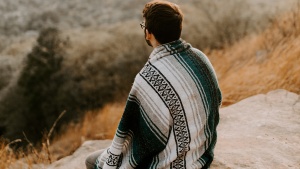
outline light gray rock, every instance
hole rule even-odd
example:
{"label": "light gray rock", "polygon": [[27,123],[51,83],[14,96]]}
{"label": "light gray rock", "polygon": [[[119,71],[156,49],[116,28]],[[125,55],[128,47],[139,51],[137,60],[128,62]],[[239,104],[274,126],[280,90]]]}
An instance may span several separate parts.
{"label": "light gray rock", "polygon": [[283,90],[276,90],[270,92],[265,95],[261,94],[248,98],[228,107],[221,109],[220,116],[220,123],[218,127],[218,140],[215,152],[215,161],[212,168],[265,168],[275,169],[300,168],[300,99],[299,95]]}
{"label": "light gray rock", "polygon": [[88,155],[93,152],[97,150],[106,148],[107,147],[111,144],[111,140],[100,140],[102,141],[96,140],[92,140],[94,141],[87,141],[83,143],[81,147],[76,150],[71,156],[68,156],[54,163],[47,167],[47,169],[84,169],[85,167],[85,160]]}
{"label": "light gray rock", "polygon": [[11,165],[8,169],[85,169],[85,160],[88,155],[93,152],[97,150],[106,148],[107,147],[111,144],[111,140],[88,140],[90,141],[85,141],[72,155],[65,157],[51,164],[52,165],[40,164],[28,165],[26,161],[26,159],[23,159],[19,160]]}
{"label": "light gray rock", "polygon": [[[215,152],[215,159],[211,167],[212,169],[234,168],[265,168],[275,169],[288,168],[300,168],[300,99],[299,95],[283,90],[276,90],[265,94],[261,94],[248,98],[228,107],[220,109],[220,123],[218,127],[218,140]],[[72,155],[64,158],[54,163],[47,167],[49,169],[64,169],[68,168],[77,169],[85,169],[84,161],[87,155],[93,151],[107,147],[111,142],[111,140],[105,140],[103,141],[87,141]]]}

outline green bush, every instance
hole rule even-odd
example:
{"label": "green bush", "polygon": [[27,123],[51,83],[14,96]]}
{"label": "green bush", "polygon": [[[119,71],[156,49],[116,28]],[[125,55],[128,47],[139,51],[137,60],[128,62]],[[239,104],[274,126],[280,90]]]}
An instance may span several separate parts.
{"label": "green bush", "polygon": [[9,82],[12,77],[12,68],[8,62],[7,64],[7,60],[3,59],[4,60],[0,60],[1,64],[0,69],[0,91],[6,87],[9,83]]}
{"label": "green bush", "polygon": [[[123,28],[116,25],[116,29],[104,28],[107,31],[97,31],[92,35],[99,38],[94,41],[87,37],[81,37],[76,42],[76,37],[84,35],[76,34],[70,35],[66,39],[56,28],[50,28],[42,30],[37,40],[37,43],[26,57],[23,68],[17,79],[17,83],[9,88],[5,96],[0,101],[0,127],[4,137],[11,139],[23,138],[25,134],[30,141],[37,143],[50,128],[61,112],[65,110],[67,111],[56,127],[56,131],[59,131],[64,123],[78,120],[86,111],[91,110],[98,109],[106,103],[117,99],[124,98],[128,93],[136,73],[140,70],[147,59],[151,48],[146,45],[143,35],[143,31],[137,26],[135,22],[129,22],[125,32]],[[79,44],[84,41],[84,48]],[[105,40],[105,43],[99,42],[100,40]],[[103,39],[106,35],[107,39]]]}
{"label": "green bush", "polygon": [[63,51],[62,47],[65,43],[60,39],[58,30],[54,28],[47,28],[49,29],[42,30],[37,40],[37,44],[27,56],[25,61],[25,65],[19,76],[19,78],[15,86],[11,87],[4,98],[2,98],[0,110],[2,114],[6,116],[4,124],[7,132],[3,135],[13,139],[23,137],[23,131],[31,141],[35,142],[43,136],[43,129],[49,129],[61,110],[59,110],[56,106],[52,106],[54,99],[57,94],[57,88],[62,84],[62,80],[57,73],[60,71],[63,58]]}

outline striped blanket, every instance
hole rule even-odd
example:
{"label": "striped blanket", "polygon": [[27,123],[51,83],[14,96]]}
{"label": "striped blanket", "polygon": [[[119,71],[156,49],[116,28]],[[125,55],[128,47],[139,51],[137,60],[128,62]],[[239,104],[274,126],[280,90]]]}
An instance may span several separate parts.
{"label": "striped blanket", "polygon": [[192,47],[192,46],[181,39],[176,41],[156,47],[152,52],[148,61],[136,77],[129,95],[123,115],[121,119],[111,146],[96,160],[96,168],[122,168],[126,169],[135,168],[147,169],[148,168],[208,168],[214,157],[213,151],[217,140],[216,128],[219,121],[219,107],[221,103],[221,94],[213,68],[207,57],[200,51]]}

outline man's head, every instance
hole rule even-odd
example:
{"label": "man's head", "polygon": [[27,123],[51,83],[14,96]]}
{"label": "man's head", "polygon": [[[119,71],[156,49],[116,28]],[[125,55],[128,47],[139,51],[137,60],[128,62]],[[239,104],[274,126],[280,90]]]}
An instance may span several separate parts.
{"label": "man's head", "polygon": [[178,5],[171,3],[167,1],[159,0],[155,0],[146,4],[143,10],[143,16],[145,20],[145,32],[148,31],[148,33],[153,34],[158,42],[158,43],[162,44],[171,42],[179,39],[181,35],[183,16],[183,15]]}

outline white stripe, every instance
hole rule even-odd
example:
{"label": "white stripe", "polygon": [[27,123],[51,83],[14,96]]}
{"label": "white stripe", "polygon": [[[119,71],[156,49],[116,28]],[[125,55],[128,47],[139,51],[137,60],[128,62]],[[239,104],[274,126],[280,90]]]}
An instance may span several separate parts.
{"label": "white stripe", "polygon": [[159,139],[159,140],[162,144],[166,144],[164,143],[168,140],[162,140],[161,137],[164,138],[166,137],[162,135],[161,132],[156,129],[156,127],[152,127],[151,123],[152,124],[154,125],[154,123],[150,120],[152,119],[149,119],[147,115],[146,116],[144,111],[142,111],[142,115],[143,119],[147,122],[146,124],[148,127],[152,132],[153,133],[160,135],[155,137],[158,139]]}
{"label": "white stripe", "polygon": [[[199,87],[200,91],[199,91],[201,95],[201,97],[204,101],[204,106],[206,118],[206,125],[205,123],[206,128],[205,132],[207,136],[211,136],[211,132],[209,128],[207,123],[208,123],[209,110],[208,109],[209,107],[207,99],[202,86],[201,83],[199,84],[201,85],[196,85]],[[185,62],[186,63],[182,65],[185,67],[186,71],[187,70],[193,75],[191,76],[195,82],[199,81],[200,82],[200,79],[196,78],[199,80],[196,80],[195,77],[197,77],[192,71],[190,67],[186,67],[185,65],[189,65]],[[207,147],[208,147],[209,142],[207,140],[205,143],[206,148]],[[182,59],[182,62],[184,62],[184,59]],[[180,57],[178,54],[177,57]],[[197,84],[199,83],[197,83],[195,83]]]}
{"label": "white stripe", "polygon": [[[185,94],[190,95],[191,95],[193,91],[192,89],[196,89],[197,91],[197,95],[199,95],[198,92],[197,87],[192,88],[191,85],[195,85],[194,84],[195,81],[191,78],[189,83],[184,77],[190,77],[190,76],[187,71],[187,75],[183,75],[182,71],[180,72],[177,70],[179,69],[174,66],[174,63],[178,63],[179,66],[182,66],[175,58],[171,57],[168,58],[160,59],[160,62],[168,72],[172,74],[173,77],[180,83],[183,90]],[[192,119],[196,128],[196,131],[202,131],[204,130],[204,126],[207,124],[206,115],[205,109],[201,99],[201,94],[199,100],[194,100],[189,98],[190,107],[192,111],[193,119]],[[199,147],[199,145],[206,144],[208,143],[206,136],[204,134],[200,135],[201,133],[197,132],[196,135],[192,134],[191,135],[191,145],[190,143],[191,148],[197,146],[197,148],[192,148],[196,151],[189,152],[187,153],[186,158],[190,161],[195,161],[199,159],[204,152],[204,147]],[[189,125],[192,122],[188,121]],[[209,130],[208,126],[205,127]],[[185,108],[186,112],[188,112],[187,108],[186,110]],[[203,120],[206,123],[202,123]],[[175,59],[173,60],[171,62],[171,59]]]}
{"label": "white stripe", "polygon": [[[143,82],[145,83],[136,83],[137,87],[138,88],[136,88],[142,96],[143,100],[145,100],[145,104],[146,103],[150,106],[147,106],[151,109],[150,111],[156,116],[157,116],[163,126],[167,129],[169,129],[170,117],[168,108],[165,106],[158,106],[154,100],[156,100],[161,99],[151,87],[144,81]],[[147,93],[146,90],[155,92],[155,95],[151,95],[148,91]],[[146,89],[146,85],[148,85],[150,89],[148,90]]]}
{"label": "white stripe", "polygon": [[[201,115],[203,119],[203,121],[206,121],[206,116],[203,104],[201,98],[199,98],[200,100],[196,99],[198,100],[191,99],[190,97],[186,97],[190,100],[186,101],[189,103],[191,110],[193,118],[189,118],[188,124],[189,123],[190,124],[192,119],[193,123],[194,124],[190,125],[189,124],[190,131],[192,131],[197,134],[191,134],[191,142],[190,147],[194,149],[195,149],[195,151],[187,153],[187,158],[189,155],[192,159],[192,161],[195,161],[200,158],[203,153],[201,150],[201,152],[197,151],[204,142],[205,142],[206,138],[205,137],[202,141],[201,137],[197,137],[203,128],[205,124],[202,123]],[[175,58],[171,57],[172,58],[166,58],[159,60],[162,64],[167,70],[167,71],[171,73],[174,78],[177,79],[177,83],[181,83],[182,90],[187,96],[192,95],[193,89],[196,89],[193,79],[192,80],[191,78],[189,83],[184,77],[190,77],[189,75],[184,76],[183,73],[178,71],[178,68],[174,67],[173,63],[178,63],[178,66],[182,66]],[[187,109],[188,105],[184,103],[186,112],[189,112],[189,109]],[[195,131],[190,129],[190,127],[194,125],[196,126]],[[175,59],[171,61],[171,62],[167,59]],[[199,95],[197,89],[197,95]],[[194,88],[191,86],[193,84]]]}

